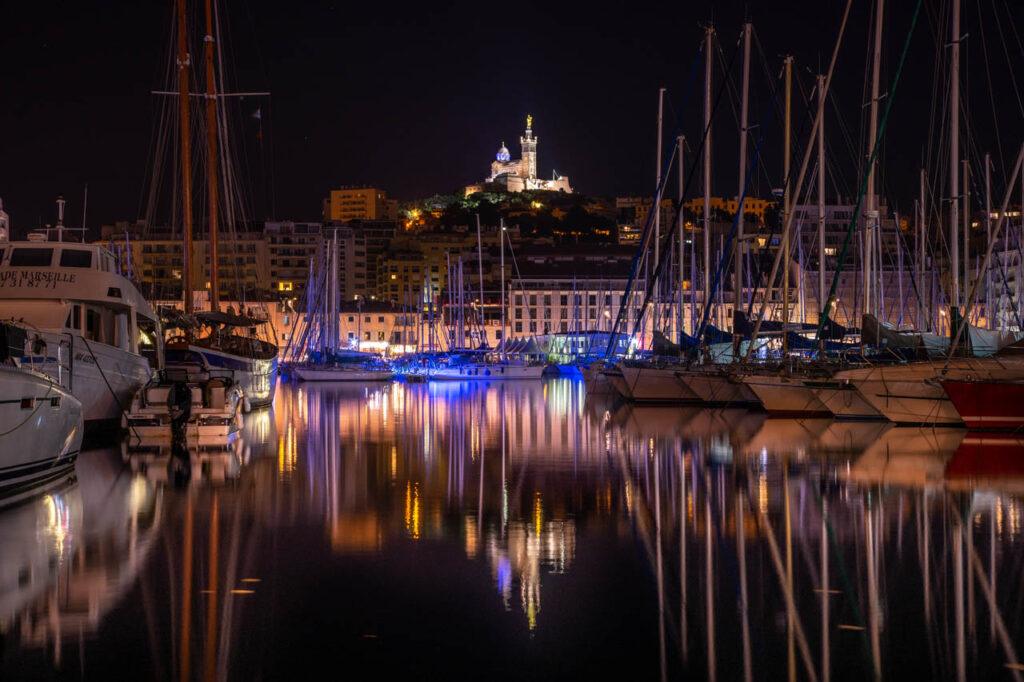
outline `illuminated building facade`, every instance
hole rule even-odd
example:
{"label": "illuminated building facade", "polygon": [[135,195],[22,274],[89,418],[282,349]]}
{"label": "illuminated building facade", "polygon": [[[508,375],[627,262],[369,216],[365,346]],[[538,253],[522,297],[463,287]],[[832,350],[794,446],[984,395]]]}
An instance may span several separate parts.
{"label": "illuminated building facade", "polygon": [[525,190],[545,190],[572,193],[568,177],[559,175],[554,171],[551,180],[538,179],[537,148],[539,139],[532,132],[532,116],[527,116],[527,124],[524,133],[520,138],[522,159],[512,160],[508,149],[503,142],[491,164],[490,176],[483,182],[465,187],[465,196],[484,191],[521,192]]}
{"label": "illuminated building facade", "polygon": [[323,220],[344,222],[353,221],[366,221],[397,220],[398,208],[398,200],[388,200],[386,191],[379,188],[363,186],[343,186],[336,190],[332,190],[323,203]]}

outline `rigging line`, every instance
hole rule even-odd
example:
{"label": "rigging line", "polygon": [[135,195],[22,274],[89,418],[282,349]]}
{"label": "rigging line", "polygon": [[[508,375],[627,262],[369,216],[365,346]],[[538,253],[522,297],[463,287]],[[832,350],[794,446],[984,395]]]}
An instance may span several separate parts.
{"label": "rigging line", "polygon": [[[656,211],[660,211],[660,207],[653,204],[648,214],[638,247],[620,304],[615,322],[611,329],[608,344],[605,350],[605,359],[610,355],[615,347],[619,333],[619,328],[622,323],[632,292],[632,288],[637,276],[641,259],[645,257],[651,236],[651,225]],[[689,95],[690,89],[704,50],[704,41],[702,40],[692,67],[688,86],[684,96],[683,110]],[[664,164],[661,177],[656,190],[655,197],[660,196],[664,188],[669,173],[671,169],[671,164]],[[681,125],[681,119],[677,119],[671,139],[676,139]],[[642,311],[637,319],[642,319]],[[670,233],[666,240],[672,239]],[[672,221],[674,226],[679,221]],[[707,129],[704,134],[706,139]]]}
{"label": "rigging line", "polygon": [[[815,345],[817,345],[822,335],[825,321],[828,317],[828,313],[835,298],[839,278],[849,245],[858,220],[864,196],[866,192],[870,176],[865,174],[862,184],[860,194],[857,200],[833,277],[825,307],[819,321],[815,336]],[[869,168],[873,164],[885,131],[891,109],[912,37],[916,26],[923,0],[918,0],[916,4],[910,27],[908,31],[892,86],[889,90],[889,95],[886,99],[885,111],[879,126],[878,133],[868,164]]]}
{"label": "rigging line", "polygon": [[[940,80],[946,74],[942,64],[944,51],[940,49],[935,49],[932,66],[932,82],[930,92],[930,100],[927,137],[927,143],[922,149],[921,167],[927,171],[933,169],[934,144],[936,137],[936,128],[940,119],[937,115],[941,108],[937,100],[944,83]],[[938,22],[934,16],[934,9],[929,6],[926,10],[927,23],[933,43],[942,44],[938,36]]]}
{"label": "rigging line", "polygon": [[[661,263],[656,264],[656,270],[652,278],[648,280],[643,306],[637,315],[632,334],[636,334],[643,319],[648,305],[665,261],[663,259]],[[711,124],[710,120],[701,138],[701,142],[693,156],[693,160],[684,187],[683,197],[688,192],[690,184],[695,176],[710,129]],[[672,244],[676,229],[679,225],[679,221],[672,221],[665,238],[666,243]],[[711,116],[712,121],[725,91],[724,85],[719,91],[712,109]],[[666,165],[660,185],[664,184],[667,179],[671,163]],[[678,213],[682,206],[682,198],[674,202],[675,209]],[[616,339],[619,319],[617,318],[612,339]],[[645,227],[645,236],[650,223],[651,216],[649,214],[647,227]],[[733,59],[739,54],[738,48],[733,54]],[[627,285],[627,298],[631,287]],[[624,298],[621,305],[625,305],[626,299]],[[694,64],[694,72],[698,65]],[[620,305],[620,314],[623,309]],[[705,239],[710,238],[705,234]],[[731,69],[731,61],[728,68]],[[641,249],[647,248],[642,246]]]}
{"label": "rigging line", "polygon": [[[731,227],[728,237],[728,258],[735,249],[734,238],[741,209],[745,201],[754,167],[752,163],[747,172],[743,189],[737,202],[738,210]],[[754,159],[759,156],[764,139],[767,125],[774,111],[778,93],[781,88],[776,88],[769,105],[769,110],[761,127],[758,141],[754,151]],[[703,345],[703,336],[706,328],[711,307],[709,303],[705,302],[701,323],[696,334],[697,343]],[[712,300],[720,282],[722,273],[727,256],[724,252],[716,268],[713,284],[709,290]],[[742,292],[736,292],[737,302],[742,296]],[[696,346],[691,351],[691,358],[696,350]]]}
{"label": "rigging line", "polygon": [[977,6],[979,17],[978,25],[981,37],[981,44],[983,61],[985,68],[986,79],[988,86],[989,97],[996,142],[996,148],[999,159],[999,164],[1003,175],[1005,175],[1005,162],[1001,140],[1001,135],[999,125],[999,119],[994,94],[994,89],[992,80],[991,67],[987,46],[987,40],[984,27],[985,23],[981,18],[981,4]]}
{"label": "rigging line", "polygon": [[[1020,113],[1024,117],[1024,105],[1015,75],[1014,62],[1010,59],[1009,50],[1003,30],[1001,21],[997,19],[995,22],[1000,38],[1008,69],[1009,74]],[[1010,27],[1018,41],[1018,46],[1020,43],[1019,36],[1011,12],[1007,9],[1007,16]],[[998,10],[996,6],[995,0],[993,0],[993,12],[998,15]]]}
{"label": "rigging line", "polygon": [[[852,0],[848,0],[830,62],[829,69],[824,81],[824,86],[826,90],[830,87],[838,54],[849,16]],[[744,357],[744,362],[748,360],[755,346],[755,342],[760,330],[769,301],[771,297],[766,295],[762,303],[761,309],[751,335],[751,342]],[[799,195],[799,188],[803,181],[813,148],[810,143],[805,149],[796,183],[797,187],[793,195]],[[787,259],[787,267],[792,253],[784,253],[781,247],[776,252],[772,266],[772,273],[768,280],[773,280],[784,255]],[[824,121],[824,109],[820,107],[815,116],[815,123],[812,127],[812,137]],[[787,232],[791,227],[794,215],[791,211],[786,218],[787,223],[785,228]],[[786,179],[786,187],[792,182],[792,168],[790,177]],[[795,247],[794,243],[791,248]]]}

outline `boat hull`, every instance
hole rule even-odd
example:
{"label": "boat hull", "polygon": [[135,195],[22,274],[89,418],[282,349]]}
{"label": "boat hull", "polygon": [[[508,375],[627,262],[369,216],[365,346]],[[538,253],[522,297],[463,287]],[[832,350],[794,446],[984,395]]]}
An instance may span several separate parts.
{"label": "boat hull", "polygon": [[647,403],[681,403],[696,404],[702,402],[702,398],[678,378],[681,367],[639,367],[620,365],[619,369],[622,376],[622,381],[627,388],[630,400]]}
{"label": "boat hull", "polygon": [[992,381],[953,381],[941,381],[943,389],[966,426],[973,431],[990,430],[1016,430],[1024,427],[1024,383]]}
{"label": "boat hull", "polygon": [[942,386],[942,381],[959,379],[990,380],[997,378],[1007,380],[1024,379],[1024,362],[1000,362],[994,359],[957,360],[944,369],[929,363],[914,363],[849,370],[841,373],[855,385],[863,398],[888,419],[898,424],[938,426],[958,426],[963,424],[963,420]]}
{"label": "boat hull", "polygon": [[774,417],[831,417],[833,412],[816,396],[813,389],[805,384],[803,378],[754,374],[743,377],[743,382],[756,396],[768,414]]}
{"label": "boat hull", "polygon": [[683,383],[705,403],[713,405],[744,406],[758,406],[760,402],[756,395],[741,379],[735,378],[724,372],[715,370],[707,371],[697,370],[688,372],[680,372],[678,376]]}
{"label": "boat hull", "polygon": [[275,392],[277,369],[277,358],[266,359],[245,357],[218,350],[194,345],[190,345],[187,350],[181,349],[166,349],[166,363],[168,367],[192,363],[198,360],[209,370],[224,372],[230,372],[234,382],[241,388],[250,408],[266,407],[272,404]]}
{"label": "boat hull", "polygon": [[82,405],[80,401],[45,375],[12,367],[0,367],[0,468],[0,495],[6,497],[53,480],[73,474],[75,462],[81,448],[84,426]]}

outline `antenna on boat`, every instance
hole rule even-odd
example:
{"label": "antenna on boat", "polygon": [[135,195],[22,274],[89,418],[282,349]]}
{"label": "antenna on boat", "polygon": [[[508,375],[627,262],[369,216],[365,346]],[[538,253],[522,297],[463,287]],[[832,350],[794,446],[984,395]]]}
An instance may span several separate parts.
{"label": "antenna on boat", "polygon": [[55,228],[58,234],[57,242],[63,242],[63,236],[64,226],[63,221],[64,211],[66,202],[62,195],[58,195],[57,202],[56,200],[58,213],[57,221]]}

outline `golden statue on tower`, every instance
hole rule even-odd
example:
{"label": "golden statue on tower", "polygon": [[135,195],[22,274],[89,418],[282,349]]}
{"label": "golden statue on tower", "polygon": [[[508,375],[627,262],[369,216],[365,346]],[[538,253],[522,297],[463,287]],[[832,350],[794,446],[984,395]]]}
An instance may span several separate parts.
{"label": "golden statue on tower", "polygon": [[532,128],[532,115],[528,115],[527,118],[527,128]]}

